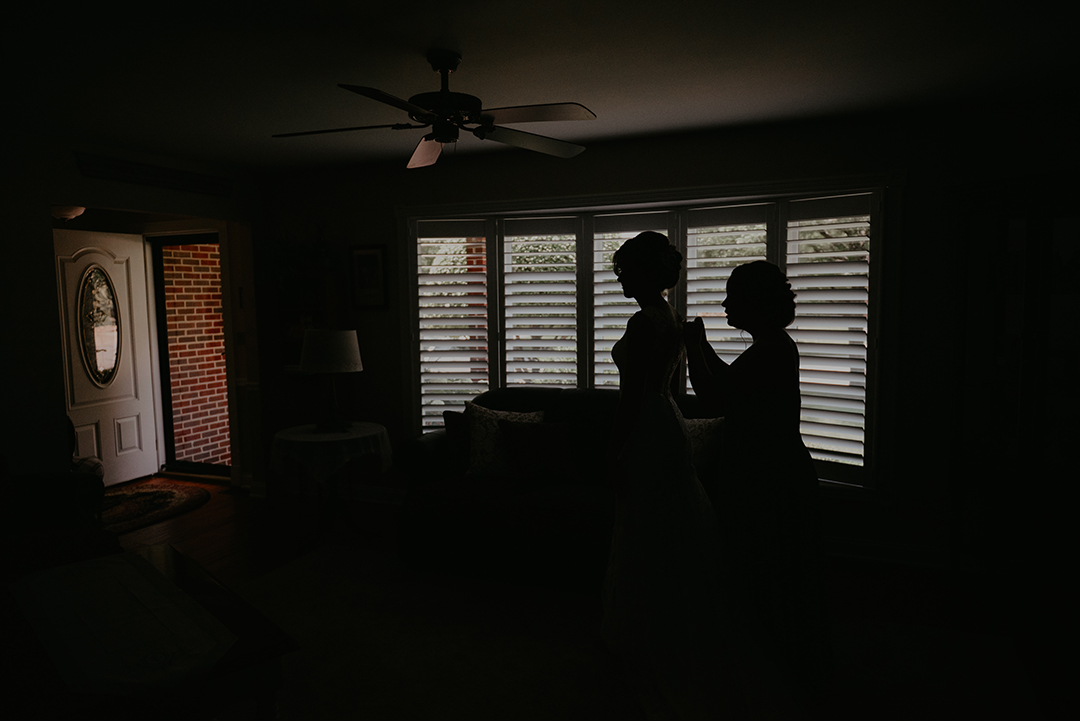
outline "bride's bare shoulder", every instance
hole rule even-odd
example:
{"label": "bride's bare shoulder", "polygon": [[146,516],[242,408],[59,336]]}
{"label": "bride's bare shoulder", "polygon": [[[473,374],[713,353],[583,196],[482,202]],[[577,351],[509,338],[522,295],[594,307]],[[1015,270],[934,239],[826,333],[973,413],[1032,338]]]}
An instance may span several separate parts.
{"label": "bride's bare shoulder", "polygon": [[681,316],[669,305],[653,305],[637,312],[631,320],[639,316],[647,320],[659,328],[663,328],[680,324]]}
{"label": "bride's bare shoulder", "polygon": [[645,310],[639,310],[630,317],[627,322],[627,328],[630,330],[643,330],[647,328],[651,325],[651,321]]}

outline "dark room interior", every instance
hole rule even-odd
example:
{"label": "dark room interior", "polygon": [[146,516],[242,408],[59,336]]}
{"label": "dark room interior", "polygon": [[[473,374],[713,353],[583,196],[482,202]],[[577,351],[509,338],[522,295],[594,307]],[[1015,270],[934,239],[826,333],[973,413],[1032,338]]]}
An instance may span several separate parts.
{"label": "dark room interior", "polygon": [[[15,80],[4,164],[9,243],[21,252],[8,277],[11,307],[2,465],[11,499],[55,498],[34,487],[68,468],[65,374],[54,229],[139,235],[220,234],[232,476],[197,480],[213,492],[210,504],[168,523],[118,537],[123,551],[165,542],[189,556],[285,630],[301,649],[283,654],[277,718],[329,718],[635,718],[612,675],[597,671],[584,644],[600,601],[586,592],[437,574],[420,579],[398,565],[398,513],[414,482],[409,457],[421,429],[415,297],[417,217],[508,217],[541,211],[673,207],[702,199],[784,197],[872,190],[880,201],[874,227],[873,453],[856,484],[822,483],[819,498],[830,614],[869,664],[889,659],[879,673],[849,658],[851,694],[836,715],[854,718],[951,718],[1003,710],[1025,718],[1060,718],[1068,681],[1059,666],[1067,553],[1064,511],[1075,460],[1078,340],[1064,323],[1078,301],[1077,62],[1065,11],[1043,1],[1001,7],[954,0],[866,6],[849,2],[475,2],[459,6],[422,0],[404,5],[325,3],[279,11],[218,5],[124,16],[108,9],[59,9],[15,21],[6,64]],[[336,393],[356,419],[385,426],[395,464],[345,506],[348,520],[319,544],[301,539],[274,455],[275,434],[319,419],[326,388],[298,370],[303,331],[310,328],[356,329],[364,370],[341,378]],[[567,159],[462,134],[430,167],[405,167],[424,131],[385,128],[286,138],[273,134],[408,122],[407,113],[338,87],[353,83],[403,98],[440,89],[424,53],[435,46],[461,53],[449,87],[482,98],[485,108],[573,102],[596,113],[593,120],[521,126],[586,148]],[[361,616],[383,614],[409,634],[372,637],[384,655],[364,662],[362,680],[334,671],[349,655],[325,636],[305,647],[318,616],[345,615],[354,600]],[[9,502],[5,581],[21,554],[74,559],[66,533],[34,527]],[[384,286],[379,303],[358,302],[352,263],[356,248],[379,248]],[[291,628],[274,613],[314,599],[309,618]],[[520,646],[499,673],[496,636]],[[928,648],[954,676],[920,668]],[[527,663],[525,647],[547,634],[551,644]],[[433,589],[446,596],[443,607],[418,600]],[[491,635],[481,652],[470,633]],[[55,210],[85,208],[66,221]]]}

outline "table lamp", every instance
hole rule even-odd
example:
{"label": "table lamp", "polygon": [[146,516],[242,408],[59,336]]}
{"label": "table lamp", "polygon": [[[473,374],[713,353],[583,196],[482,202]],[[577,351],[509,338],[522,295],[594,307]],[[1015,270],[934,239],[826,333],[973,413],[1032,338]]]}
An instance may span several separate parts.
{"label": "table lamp", "polygon": [[327,374],[331,376],[332,404],[329,410],[317,424],[316,430],[320,432],[343,432],[348,429],[350,421],[340,406],[337,389],[338,374],[363,371],[356,330],[306,330],[304,337],[300,362],[300,372],[312,374]]}

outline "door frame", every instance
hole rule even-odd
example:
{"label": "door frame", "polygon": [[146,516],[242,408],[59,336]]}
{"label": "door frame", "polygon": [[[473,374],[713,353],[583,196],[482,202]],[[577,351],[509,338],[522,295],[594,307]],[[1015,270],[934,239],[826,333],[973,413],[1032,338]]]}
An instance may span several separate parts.
{"label": "door frame", "polygon": [[[151,257],[152,277],[151,282],[155,290],[153,301],[154,323],[165,332],[157,334],[157,360],[160,377],[159,390],[163,444],[164,468],[165,472],[207,476],[220,478],[231,477],[231,466],[191,461],[180,461],[176,459],[174,416],[172,390],[172,377],[169,369],[172,359],[169,353],[168,323],[165,305],[168,299],[156,292],[165,286],[163,261],[164,247],[179,243],[214,244],[219,250],[219,260],[222,253],[220,234],[207,232],[203,233],[176,233],[143,235]],[[224,302],[225,293],[219,276],[218,290]],[[226,404],[230,401],[227,392]]]}
{"label": "door frame", "polygon": [[[265,485],[257,451],[259,427],[248,428],[259,419],[258,361],[255,324],[250,261],[244,262],[244,252],[250,260],[250,229],[246,224],[201,218],[150,222],[142,223],[139,231],[152,247],[155,240],[176,236],[216,233],[218,238],[221,272],[222,313],[224,330],[231,458],[229,483],[249,487],[254,495],[263,495]],[[158,365],[154,368],[161,393],[160,358],[156,353],[159,342],[155,328],[154,342]],[[153,283],[152,253],[148,253],[148,277]]]}

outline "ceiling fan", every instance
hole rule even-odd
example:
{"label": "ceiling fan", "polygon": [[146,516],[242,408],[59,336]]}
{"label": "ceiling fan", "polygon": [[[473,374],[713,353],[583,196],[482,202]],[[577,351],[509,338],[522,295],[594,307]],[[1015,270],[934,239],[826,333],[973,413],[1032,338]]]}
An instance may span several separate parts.
{"label": "ceiling fan", "polygon": [[457,141],[461,128],[484,140],[490,140],[558,157],[569,158],[583,151],[585,146],[505,127],[501,124],[548,121],[589,120],[597,116],[579,103],[556,103],[483,109],[481,100],[475,96],[449,91],[448,76],[457,69],[462,56],[452,50],[434,49],[427,52],[427,58],[433,69],[441,74],[441,91],[416,94],[406,101],[374,88],[344,84],[339,87],[406,111],[415,124],[403,123],[276,134],[271,137],[289,137],[373,129],[405,129],[432,128],[416,145],[407,167],[412,168],[433,165],[440,156],[443,146]]}

